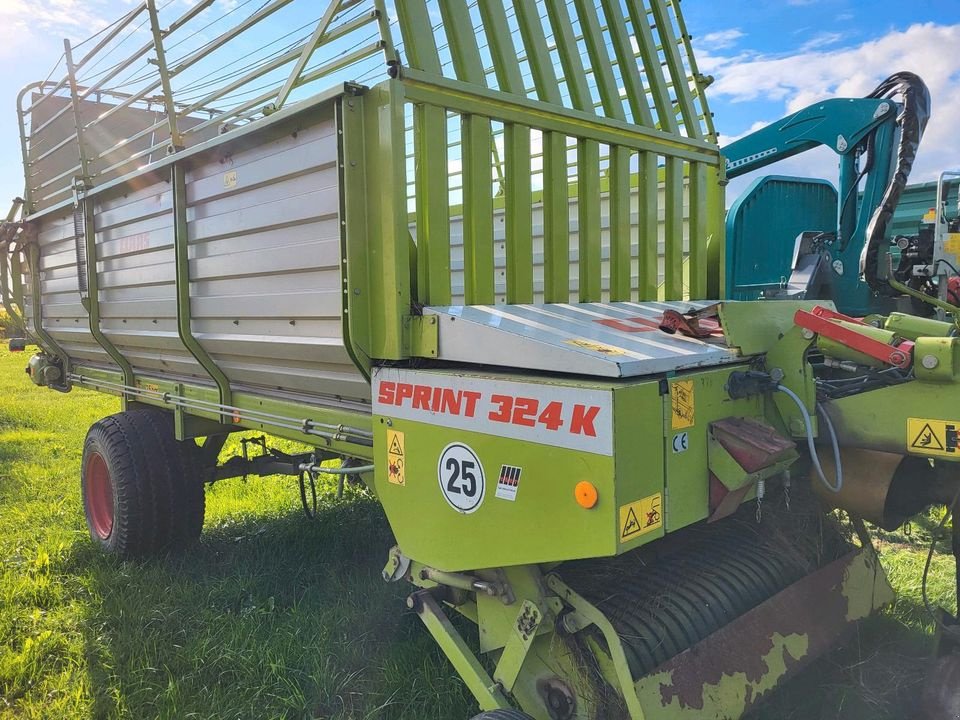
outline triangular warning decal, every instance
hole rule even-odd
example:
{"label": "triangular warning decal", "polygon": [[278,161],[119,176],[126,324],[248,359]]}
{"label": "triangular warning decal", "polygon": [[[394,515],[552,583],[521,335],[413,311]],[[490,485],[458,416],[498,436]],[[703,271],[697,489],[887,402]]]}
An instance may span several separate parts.
{"label": "triangular warning decal", "polygon": [[631,507],[628,512],[621,531],[621,540],[637,533],[642,529],[633,508]]}
{"label": "triangular warning decal", "polygon": [[397,456],[403,456],[403,450],[397,435],[394,435],[388,451],[389,454]]}
{"label": "triangular warning decal", "polygon": [[945,447],[943,443],[929,423],[926,423],[921,430],[912,441],[910,447],[920,450],[935,450],[944,451]]}

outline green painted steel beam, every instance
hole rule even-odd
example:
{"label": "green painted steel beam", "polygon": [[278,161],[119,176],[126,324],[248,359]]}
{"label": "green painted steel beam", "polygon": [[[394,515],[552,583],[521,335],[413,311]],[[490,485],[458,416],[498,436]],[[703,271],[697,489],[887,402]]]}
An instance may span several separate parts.
{"label": "green painted steel beam", "polygon": [[437,140],[447,137],[447,112],[441,105],[417,104],[413,110],[414,136],[414,150],[416,158],[415,185],[418,275],[418,302],[430,305],[445,305],[451,303],[449,190],[448,181],[448,155],[446,142]]}
{"label": "green painted steel beam", "polygon": [[658,295],[658,243],[659,239],[658,200],[659,175],[657,165],[657,156],[649,152],[640,152],[639,157],[639,250],[638,254],[639,266],[639,299],[643,301],[656,300]]}
{"label": "green painted steel beam", "polygon": [[[215,383],[218,389],[220,404],[225,405],[232,405],[232,393],[229,379],[192,332],[192,314],[190,292],[189,241],[185,171],[181,163],[174,163],[171,168],[172,204],[174,239],[176,304],[178,334],[183,345]],[[223,422],[230,422],[227,417]]]}
{"label": "green painted steel beam", "polygon": [[432,29],[433,25],[426,4],[425,0],[405,0],[396,4],[397,15],[404,44],[404,50],[409,66],[430,73],[441,74],[441,65],[435,37]]}
{"label": "green painted steel beam", "polygon": [[566,0],[546,0],[547,13],[554,31],[556,49],[559,56],[565,82],[573,105],[576,109],[586,112],[594,113],[593,103],[576,37],[570,17]]}
{"label": "green painted steel beam", "polygon": [[684,297],[682,264],[683,260],[683,237],[684,233],[683,214],[683,161],[672,156],[665,159],[666,167],[664,190],[664,283],[666,300],[680,300]]}
{"label": "green painted steel beam", "polygon": [[[230,417],[229,427],[234,431],[251,430],[266,432],[275,436],[357,458],[373,461],[373,448],[367,439],[372,432],[371,417],[366,410],[322,407],[306,399],[301,401],[282,399],[241,391],[233,391],[233,406],[221,406],[218,402],[218,391],[213,387],[191,383],[179,383],[168,379],[142,374],[138,376],[134,386],[125,386],[120,372],[79,365],[72,370],[73,384],[115,395],[127,394],[132,401],[169,410],[179,408],[186,415],[218,423],[225,414]],[[304,428],[315,428],[333,437],[325,437],[314,432],[306,432]],[[359,443],[350,439],[352,433],[364,441]]]}
{"label": "green painted steel beam", "polygon": [[687,73],[679,52],[680,42],[675,33],[667,2],[663,0],[651,0],[650,4],[664,56],[664,62],[669,71],[676,103],[688,137],[703,139],[701,123],[694,107],[693,99],[687,79]]}
{"label": "green painted steel beam", "polygon": [[546,578],[547,586],[574,609],[578,618],[570,618],[573,623],[579,618],[584,626],[594,625],[604,637],[616,674],[618,689],[624,701],[631,720],[644,720],[645,715],[637,693],[621,639],[605,614],[568,586],[555,574],[550,573]]}
{"label": "green painted steel beam", "polygon": [[[365,286],[368,290],[369,346],[365,351],[369,357],[384,359],[400,359],[409,356],[409,339],[405,332],[405,319],[410,313],[411,289],[411,260],[412,244],[409,233],[405,193],[398,190],[406,187],[404,120],[404,86],[398,81],[388,81],[373,88],[362,97],[353,99],[362,106],[363,123],[353,131],[363,131],[363,142],[352,143],[347,149],[351,154],[345,159],[348,165],[358,163],[364,166],[363,186],[356,179],[344,189],[350,207],[366,206],[366,231],[361,248],[367,255],[368,279],[356,278],[353,270],[347,268],[356,287]],[[345,122],[350,122],[351,115],[344,113]],[[347,232],[357,237],[348,226]]]}
{"label": "green painted steel beam", "polygon": [[132,366],[123,354],[104,333],[101,327],[98,257],[96,239],[96,217],[93,199],[82,197],[79,199],[83,222],[83,232],[86,256],[86,275],[88,294],[82,301],[88,313],[89,328],[92,336],[122,372],[124,384],[133,385],[135,380]]}
{"label": "green painted steel beam", "polygon": [[579,302],[602,302],[601,192],[600,183],[600,150],[598,144],[589,140],[580,140],[577,147],[578,170],[578,232],[579,254]]}
{"label": "green painted steel beam", "polygon": [[476,34],[466,0],[444,0],[438,3],[456,75],[462,81],[484,86],[486,82],[483,64],[479,50]]}
{"label": "green painted steel beam", "polygon": [[501,91],[516,94],[524,94],[524,85],[517,53],[513,43],[504,3],[495,2],[479,2],[478,7],[485,30],[498,84]]}
{"label": "green painted steel beam", "polygon": [[577,8],[582,30],[595,80],[605,115],[610,118],[625,120],[625,116],[618,87],[612,69],[596,8],[595,0],[574,0],[574,4]]}
{"label": "green painted steel beam", "polygon": [[[631,111],[633,123],[653,128],[654,123],[648,103],[646,91],[643,86],[630,37],[625,23],[609,21],[606,28],[610,35],[624,87],[627,101]],[[620,0],[602,0],[601,4],[607,18],[622,18],[622,13]]]}
{"label": "green painted steel beam", "polygon": [[477,700],[482,710],[507,709],[511,707],[498,685],[491,677],[474,653],[427,590],[421,590],[414,593],[408,601],[408,605],[416,612],[439,646]]}
{"label": "green painted steel beam", "polygon": [[[644,2],[640,0],[626,0],[629,15],[642,60],[647,81],[649,94],[652,95],[657,114],[657,126],[662,130],[672,134],[678,134],[679,128],[666,81],[663,75],[662,66],[653,32]],[[649,0],[654,4],[662,2],[662,0]]]}
{"label": "green painted steel beam", "polygon": [[491,149],[492,141],[490,122],[488,118],[464,115],[461,122],[463,176],[463,236],[465,299],[466,304],[491,304],[495,302],[492,175]]}
{"label": "green painted steel beam", "polygon": [[709,232],[707,192],[707,168],[701,163],[694,163],[690,165],[688,192],[688,220],[689,294],[690,299],[701,299],[707,297],[707,241]]}
{"label": "green painted steel beam", "polygon": [[69,381],[67,377],[71,367],[70,357],[59,343],[43,328],[43,317],[41,300],[42,296],[40,272],[40,251],[39,246],[35,240],[28,245],[31,294],[31,312],[33,323],[34,337],[39,340],[44,348],[52,352],[60,359],[64,374],[64,382],[69,388]]}
{"label": "green painted steel beam", "polygon": [[167,65],[163,39],[165,34],[159,23],[158,13],[155,0],[146,0],[153,42],[153,47],[155,55],[155,65],[159,75],[164,107],[166,113],[171,147],[175,150],[183,148],[183,140],[178,129],[177,112],[170,80],[171,76]]}
{"label": "green painted steel beam", "polygon": [[544,33],[538,9],[534,0],[514,0],[515,17],[518,23],[523,44],[531,71],[537,96],[541,101],[555,105],[561,105],[562,101],[559,84]]}
{"label": "green painted steel beam", "polygon": [[550,132],[543,134],[543,233],[544,303],[565,303],[570,301],[569,202],[567,189],[566,154],[566,137],[558,133]]}
{"label": "green painted steel beam", "polygon": [[519,123],[548,132],[558,132],[568,136],[594,140],[602,144],[619,145],[638,151],[650,151],[667,156],[678,157],[690,162],[703,162],[714,165],[719,164],[719,149],[714,144],[642,127],[623,121],[601,117],[570,109],[562,109],[544,102],[497,92],[409,69],[404,69],[403,82],[407,99],[415,103],[426,103],[457,112],[481,115],[507,123]]}
{"label": "green painted steel beam", "polygon": [[626,148],[615,146],[610,151],[609,191],[610,273],[610,301],[631,301],[632,280],[631,274],[631,223],[630,152]]}
{"label": "green painted steel beam", "polygon": [[339,145],[340,217],[340,257],[343,294],[341,320],[345,348],[359,371],[369,380],[371,364],[370,350],[371,340],[370,293],[374,284],[371,280],[367,245],[368,231],[368,207],[366,193],[366,166],[364,162],[363,96],[342,98],[336,105],[336,120],[341,141]]}
{"label": "green painted steel beam", "polygon": [[506,245],[506,297],[508,303],[532,303],[534,299],[533,270],[533,244],[531,172],[531,160],[530,155],[531,135],[529,127],[518,124],[507,124],[505,128],[505,230],[508,241]]}

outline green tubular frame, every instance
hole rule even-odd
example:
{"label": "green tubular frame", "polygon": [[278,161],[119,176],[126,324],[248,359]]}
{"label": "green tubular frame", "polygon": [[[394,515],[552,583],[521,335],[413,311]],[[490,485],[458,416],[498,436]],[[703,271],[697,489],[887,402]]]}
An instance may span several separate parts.
{"label": "green tubular frame", "polygon": [[[178,334],[183,345],[203,368],[215,383],[218,389],[220,405],[228,406],[232,404],[232,394],[229,380],[193,334],[192,327],[192,315],[190,295],[189,248],[185,171],[180,163],[172,163],[171,168],[172,204],[174,237],[177,322]],[[231,422],[225,417],[222,422]]]}
{"label": "green tubular frame", "polygon": [[[99,291],[99,280],[94,203],[91,198],[81,197],[79,201],[83,219],[83,228],[86,253],[88,295],[83,300],[83,304],[88,313],[89,327],[92,336],[121,370],[124,384],[132,387],[135,382],[133,369],[129,362],[115,345],[103,333],[101,326]],[[125,402],[127,395],[122,395]]]}

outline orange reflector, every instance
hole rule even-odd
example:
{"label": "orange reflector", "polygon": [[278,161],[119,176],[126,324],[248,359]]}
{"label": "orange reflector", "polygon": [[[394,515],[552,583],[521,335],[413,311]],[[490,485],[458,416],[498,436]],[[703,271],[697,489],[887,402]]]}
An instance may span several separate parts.
{"label": "orange reflector", "polygon": [[588,481],[580,481],[575,488],[575,499],[580,506],[586,509],[590,509],[594,507],[598,500],[598,491],[594,484]]}

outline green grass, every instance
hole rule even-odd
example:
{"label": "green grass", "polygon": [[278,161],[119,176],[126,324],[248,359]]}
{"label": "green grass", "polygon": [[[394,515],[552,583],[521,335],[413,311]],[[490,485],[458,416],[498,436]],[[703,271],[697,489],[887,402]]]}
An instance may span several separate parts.
{"label": "green grass", "polygon": [[[195,719],[312,718],[465,720],[477,710],[466,689],[403,601],[408,587],[384,584],[378,575],[393,539],[381,509],[365,492],[350,489],[339,503],[332,483],[322,487],[320,518],[312,523],[301,515],[295,482],[286,478],[223,481],[210,489],[204,539],[184,555],[134,565],[99,554],[86,533],[79,497],[79,459],[88,425],[119,408],[116,399],[81,390],[65,395],[35,388],[21,370],[28,355],[13,355],[0,349],[0,718],[172,718]],[[864,624],[854,643],[816,663],[762,708],[757,718],[897,718],[912,715],[923,659],[931,648],[929,620],[921,607],[919,581],[924,552],[903,536],[888,536],[883,553],[901,597],[889,612]],[[949,556],[936,558],[930,590],[934,601],[950,604],[953,567]],[[930,527],[919,526],[911,539],[927,537]]]}

